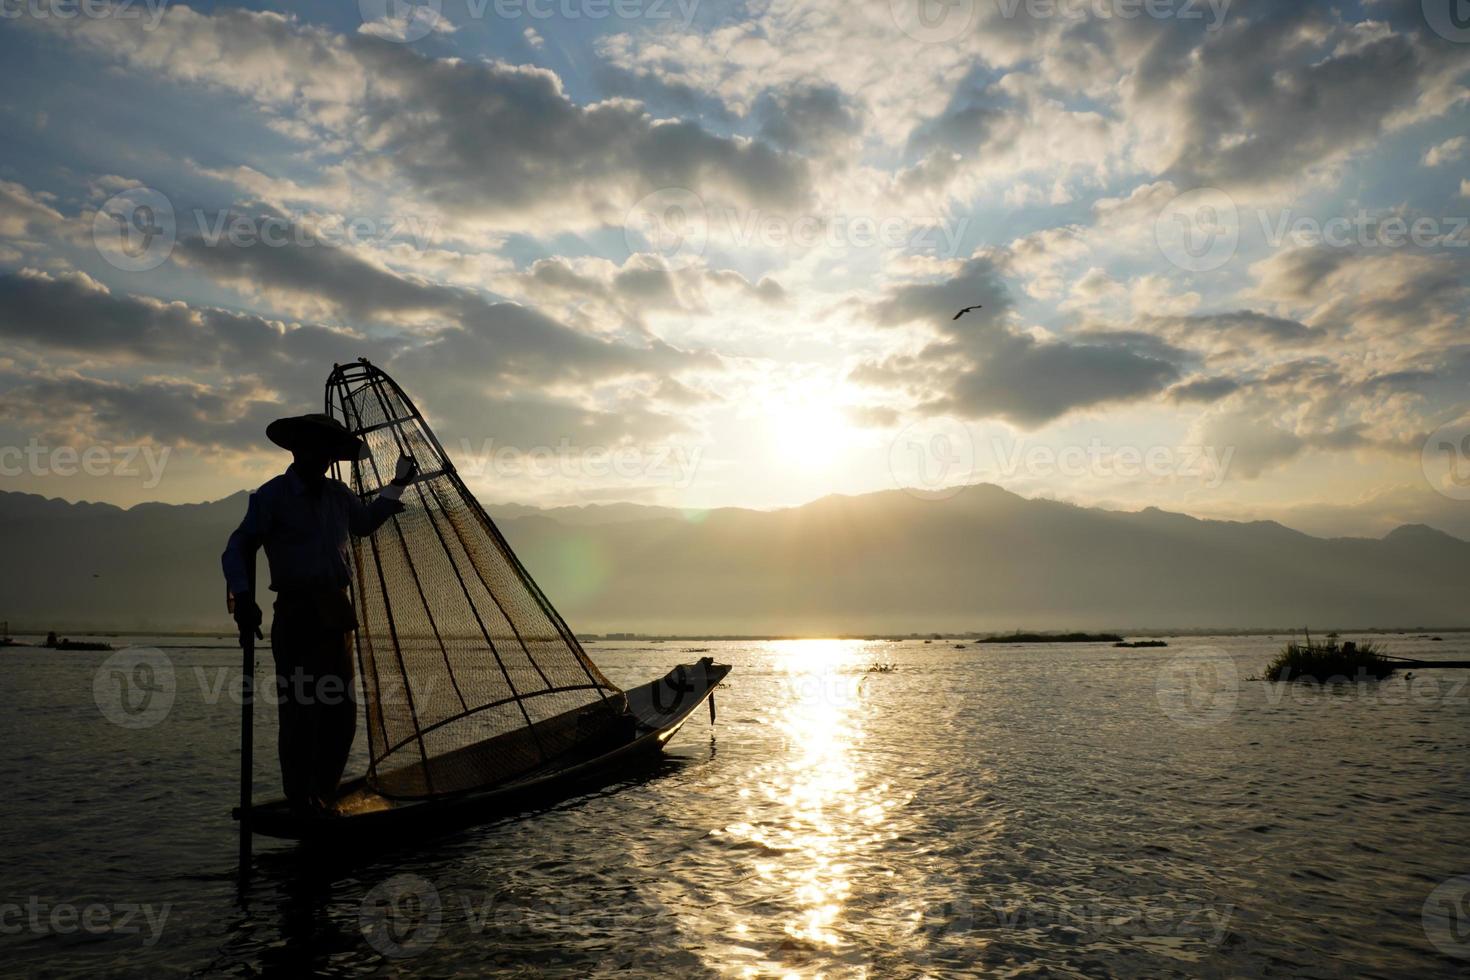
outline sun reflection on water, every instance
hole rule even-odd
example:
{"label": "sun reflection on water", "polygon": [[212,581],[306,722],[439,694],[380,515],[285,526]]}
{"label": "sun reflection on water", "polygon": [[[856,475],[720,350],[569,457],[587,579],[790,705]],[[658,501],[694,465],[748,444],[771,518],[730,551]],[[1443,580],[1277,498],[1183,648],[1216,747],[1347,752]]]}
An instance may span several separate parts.
{"label": "sun reflection on water", "polygon": [[[820,951],[825,959],[853,945],[843,932],[851,927],[844,914],[853,891],[852,867],[888,834],[885,824],[890,810],[899,804],[886,782],[874,782],[862,761],[862,745],[866,736],[863,687],[867,662],[862,641],[823,640],[771,642],[776,684],[767,719],[781,735],[782,752],[753,770],[738,793],[745,804],[745,821],[724,828],[729,839],[755,846],[763,856],[754,863],[754,871],[773,898],[767,909],[781,917],[783,971],[801,963],[804,954]],[[763,974],[777,966],[767,960],[759,968]],[[770,933],[773,923],[763,922],[758,931]]]}

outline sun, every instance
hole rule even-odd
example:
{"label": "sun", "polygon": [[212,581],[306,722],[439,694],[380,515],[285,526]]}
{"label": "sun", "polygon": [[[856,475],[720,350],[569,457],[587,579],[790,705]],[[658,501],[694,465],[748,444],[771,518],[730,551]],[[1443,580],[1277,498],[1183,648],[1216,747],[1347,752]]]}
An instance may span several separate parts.
{"label": "sun", "polygon": [[854,431],[840,409],[813,401],[799,401],[773,406],[767,421],[773,453],[783,464],[809,470],[827,469],[852,445]]}

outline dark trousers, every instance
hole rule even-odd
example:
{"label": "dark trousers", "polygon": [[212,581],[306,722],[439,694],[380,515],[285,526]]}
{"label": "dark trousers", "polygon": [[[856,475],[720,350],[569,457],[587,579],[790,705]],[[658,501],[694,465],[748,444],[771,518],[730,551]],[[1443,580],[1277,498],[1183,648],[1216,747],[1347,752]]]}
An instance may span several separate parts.
{"label": "dark trousers", "polygon": [[278,752],[285,796],[289,803],[301,806],[334,801],[355,735],[357,708],[354,691],[353,623],[351,606],[344,593],[329,591],[278,595],[271,632],[279,708]]}

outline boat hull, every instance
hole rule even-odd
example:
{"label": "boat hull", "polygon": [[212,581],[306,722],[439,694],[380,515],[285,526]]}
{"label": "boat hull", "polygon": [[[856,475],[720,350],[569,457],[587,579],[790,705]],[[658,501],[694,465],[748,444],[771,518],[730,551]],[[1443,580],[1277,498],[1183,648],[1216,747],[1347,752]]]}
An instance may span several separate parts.
{"label": "boat hull", "polygon": [[332,844],[363,837],[381,837],[411,831],[440,832],[485,821],[574,795],[578,790],[658,754],[695,710],[706,702],[731,668],[707,659],[677,666],[663,677],[627,691],[628,707],[636,722],[630,738],[607,751],[498,786],[442,797],[410,800],[392,799],[374,791],[363,776],[343,784],[338,802],[339,816],[328,818],[305,818],[294,813],[283,798],[253,805],[248,820],[254,834],[283,839]]}

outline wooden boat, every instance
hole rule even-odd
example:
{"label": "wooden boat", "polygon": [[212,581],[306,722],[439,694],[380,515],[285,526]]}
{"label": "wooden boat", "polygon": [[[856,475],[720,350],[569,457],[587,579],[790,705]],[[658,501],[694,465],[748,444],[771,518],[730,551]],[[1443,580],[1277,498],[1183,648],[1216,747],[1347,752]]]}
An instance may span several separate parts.
{"label": "wooden boat", "polygon": [[[337,807],[340,815],[332,818],[304,818],[294,813],[283,798],[253,806],[250,827],[257,834],[277,838],[323,843],[411,831],[446,831],[518,812],[528,807],[564,799],[590,784],[658,755],[696,709],[708,700],[713,721],[715,689],[732,668],[705,658],[694,664],[680,665],[658,680],[625,691],[633,725],[624,738],[565,756],[552,765],[504,785],[433,799],[396,800],[376,791],[364,776],[344,783]],[[491,745],[473,747],[479,751],[494,751]]]}
{"label": "wooden boat", "polygon": [[[242,717],[241,870],[247,868],[250,834],[322,842],[413,830],[435,831],[518,810],[537,800],[562,795],[662,749],[692,712],[707,701],[714,719],[713,691],[731,669],[706,657],[631,690],[620,689],[600,671],[464,483],[422,414],[398,385],[381,370],[362,360],[335,367],[326,385],[326,410],[363,443],[362,458],[338,465],[336,473],[366,505],[382,495],[399,500],[400,511],[370,535],[352,540],[352,593],[357,619],[355,647],[366,719],[368,773],[341,785],[332,816],[305,816],[281,800],[254,805],[250,785],[251,714],[248,703]],[[406,458],[417,474],[405,485],[389,479]],[[246,670],[253,675],[253,641],[243,636]]]}

